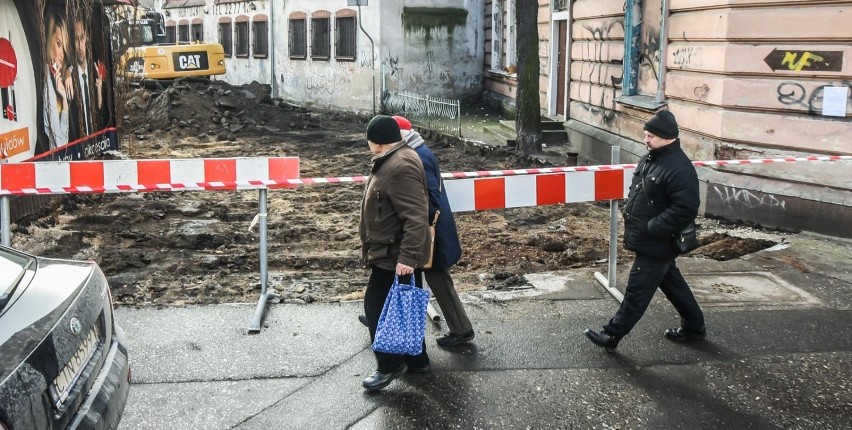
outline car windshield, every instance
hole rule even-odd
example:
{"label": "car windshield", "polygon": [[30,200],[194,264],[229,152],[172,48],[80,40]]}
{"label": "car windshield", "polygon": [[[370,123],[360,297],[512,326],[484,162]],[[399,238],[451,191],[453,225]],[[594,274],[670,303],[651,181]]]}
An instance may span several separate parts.
{"label": "car windshield", "polygon": [[35,258],[22,254],[12,252],[6,249],[0,249],[0,311],[4,308],[9,301],[18,285],[28,269],[35,264]]}

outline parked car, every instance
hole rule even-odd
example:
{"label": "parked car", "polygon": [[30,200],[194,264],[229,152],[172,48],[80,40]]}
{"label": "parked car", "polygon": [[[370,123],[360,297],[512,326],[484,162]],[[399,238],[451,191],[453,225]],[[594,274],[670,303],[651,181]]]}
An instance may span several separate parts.
{"label": "parked car", "polygon": [[0,430],[58,429],[112,429],[117,427],[125,406],[129,390],[131,374],[124,332],[114,321],[111,295],[106,278],[96,263],[35,257],[0,245]]}

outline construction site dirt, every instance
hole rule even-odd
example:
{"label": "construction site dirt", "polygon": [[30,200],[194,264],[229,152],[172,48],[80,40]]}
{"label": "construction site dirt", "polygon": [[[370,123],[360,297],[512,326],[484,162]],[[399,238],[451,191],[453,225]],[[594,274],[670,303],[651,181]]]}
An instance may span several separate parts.
{"label": "construction site dirt", "polygon": [[[13,224],[12,246],[45,257],[97,260],[110,282],[115,303],[122,305],[174,305],[256,301],[260,290],[258,229],[249,227],[258,210],[258,191],[207,191],[64,195],[55,209]],[[267,96],[269,89],[257,84],[239,87],[196,79],[175,81],[165,88],[138,88],[129,94],[121,127],[123,138],[121,152],[110,156],[130,159],[298,156],[302,178],[367,175],[371,161],[364,134],[368,116],[301,108]],[[510,289],[525,285],[525,274],[580,268],[606,269],[610,230],[609,202],[599,202],[461,213],[455,214],[464,255],[453,271],[458,290]],[[362,299],[368,273],[361,263],[358,227],[362,183],[336,183],[268,191],[268,247],[269,287],[286,303],[332,302]],[[783,242],[784,233],[770,232],[699,218],[701,246],[691,256],[721,260],[734,258]],[[481,151],[424,130],[423,134],[445,172],[541,167],[542,162],[507,151]],[[619,264],[630,263],[633,254],[618,246]]]}

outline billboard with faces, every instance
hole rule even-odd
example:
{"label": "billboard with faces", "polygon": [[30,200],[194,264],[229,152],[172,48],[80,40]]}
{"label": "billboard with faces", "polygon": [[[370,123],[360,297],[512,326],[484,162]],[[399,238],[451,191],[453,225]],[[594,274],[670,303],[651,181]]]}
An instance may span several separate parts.
{"label": "billboard with faces", "polygon": [[0,0],[0,127],[0,162],[55,160],[69,161],[91,158],[107,150],[117,149],[118,143],[115,121],[112,66],[108,20],[101,2],[85,0]]}

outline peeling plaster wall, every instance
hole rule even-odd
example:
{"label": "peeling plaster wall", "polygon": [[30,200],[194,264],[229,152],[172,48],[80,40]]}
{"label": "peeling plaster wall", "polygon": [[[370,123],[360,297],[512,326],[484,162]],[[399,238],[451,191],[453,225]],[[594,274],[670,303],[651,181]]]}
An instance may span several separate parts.
{"label": "peeling plaster wall", "polygon": [[[226,59],[226,75],[214,78],[224,80],[235,85],[240,85],[255,81],[265,84],[271,84],[271,61],[269,55],[265,58],[254,58],[251,52],[251,42],[253,38],[251,24],[256,15],[265,15],[268,21],[271,12],[269,0],[258,0],[251,2],[256,6],[254,10],[249,7],[247,2],[224,3],[217,5],[208,6],[212,11],[209,18],[205,20],[205,40],[218,42],[218,19],[225,17],[231,18],[232,22],[233,42],[236,44],[235,21],[238,16],[244,16],[249,18],[250,39],[249,46],[249,57],[238,57],[234,54]],[[275,46],[272,40],[273,34],[269,39],[269,49]],[[210,4],[214,0],[207,0]]]}
{"label": "peeling plaster wall", "polygon": [[[378,11],[381,7],[382,1],[370,0],[368,6],[361,6],[361,16],[357,15],[358,8],[354,6],[347,6],[347,2],[342,0],[289,0],[284,2],[280,12],[276,10],[274,33],[276,40],[276,75],[279,97],[301,104],[323,108],[335,108],[363,112],[371,111],[373,103],[373,52],[370,41],[361,30],[360,25],[372,37],[376,48],[376,58],[375,91],[377,108],[380,92],[378,48],[381,42],[382,32]],[[334,56],[334,15],[345,8],[356,12],[356,53],[355,60],[337,60]],[[310,16],[316,11],[328,11],[331,15],[331,59],[315,60],[310,58]],[[295,12],[303,12],[307,14],[308,26],[308,59],[293,59],[289,58],[288,23],[290,15]]]}
{"label": "peeling plaster wall", "polygon": [[387,0],[382,2],[383,39],[381,57],[381,63],[384,69],[384,86],[391,91],[407,91],[425,95],[453,98],[463,98],[477,96],[482,88],[484,28],[482,0],[436,0],[396,2]]}

